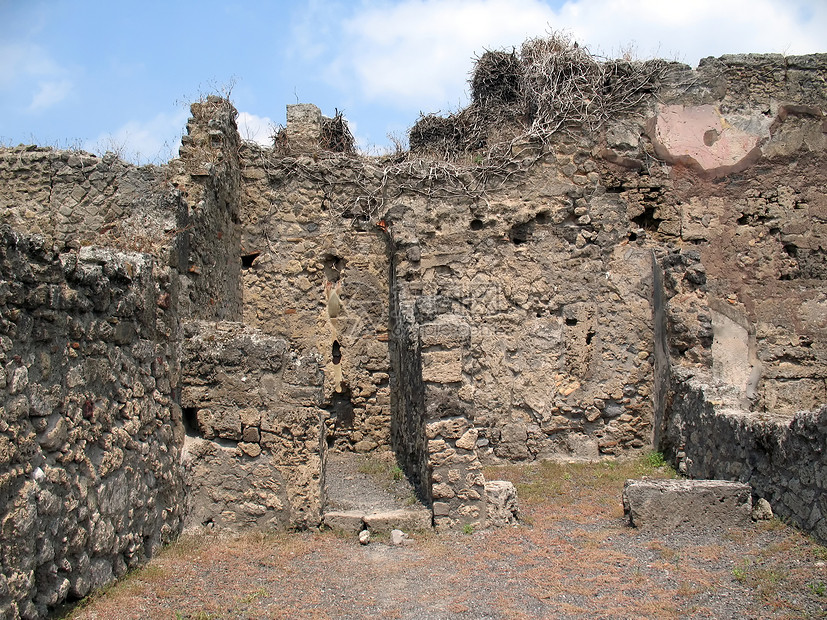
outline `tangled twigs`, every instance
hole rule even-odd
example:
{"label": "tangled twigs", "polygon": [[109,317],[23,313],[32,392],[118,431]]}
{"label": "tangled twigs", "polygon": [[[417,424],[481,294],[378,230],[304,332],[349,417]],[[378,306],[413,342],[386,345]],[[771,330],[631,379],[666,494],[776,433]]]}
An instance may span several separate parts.
{"label": "tangled twigs", "polygon": [[558,34],[547,38],[527,40],[522,46],[521,55],[523,72],[522,91],[525,106],[532,118],[530,133],[544,140],[565,126],[576,126],[592,131],[596,130],[609,118],[635,109],[654,89],[665,69],[666,63],[662,61],[643,62],[617,59],[611,60],[592,55],[586,48],[571,43],[569,38]]}
{"label": "tangled twigs", "polygon": [[336,108],[334,117],[330,118],[326,117],[322,117],[320,144],[320,148],[330,151],[340,153],[351,154],[355,154],[355,140],[341,112]]}
{"label": "tangled twigs", "polygon": [[[285,131],[277,132],[273,151],[261,154],[261,160],[271,182],[289,178],[306,180],[321,188],[334,213],[358,223],[377,222],[385,216],[390,205],[404,194],[440,200],[463,199],[487,201],[488,193],[512,182],[518,181],[562,132],[595,132],[612,117],[632,113],[656,91],[670,64],[664,61],[612,60],[597,56],[559,32],[547,37],[527,40],[518,51],[487,51],[476,61],[471,80],[473,102],[463,110],[447,116],[422,115],[409,134],[410,153],[388,158],[344,158],[354,152],[353,139],[339,111],[332,119],[323,119],[321,151],[311,158],[291,157]],[[347,159],[347,166],[321,165],[323,159]]]}
{"label": "tangled twigs", "polygon": [[562,33],[552,33],[549,37],[528,39],[518,52],[488,51],[477,59],[471,81],[473,101],[466,109],[448,116],[423,115],[410,132],[411,151],[428,151],[449,158],[486,149],[509,156],[502,145],[516,137],[546,144],[560,131],[578,130],[595,131],[613,116],[633,111],[653,93],[666,71],[668,63],[659,60],[642,62],[625,59],[613,60],[594,55]]}

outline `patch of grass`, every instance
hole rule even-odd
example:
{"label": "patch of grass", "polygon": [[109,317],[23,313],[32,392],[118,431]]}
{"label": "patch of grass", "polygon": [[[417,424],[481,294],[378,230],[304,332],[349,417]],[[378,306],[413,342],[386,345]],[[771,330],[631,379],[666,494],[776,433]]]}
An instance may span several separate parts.
{"label": "patch of grass", "polygon": [[666,464],[663,453],[658,451],[652,451],[647,454],[645,458],[648,465],[654,468],[659,468],[665,466]]}
{"label": "patch of grass", "polygon": [[817,582],[812,582],[807,584],[809,589],[813,592],[816,596],[823,597],[827,596],[827,585],[822,580]]}
{"label": "patch of grass", "polygon": [[545,461],[522,465],[491,466],[485,469],[486,480],[502,479],[511,481],[517,487],[519,502],[526,507],[541,504],[551,498],[570,506],[582,497],[599,498],[598,503],[604,507],[618,502],[625,480],[645,476],[653,478],[673,478],[678,476],[669,465],[653,466],[647,454],[632,458],[591,462],[573,462]]}
{"label": "patch of grass", "polygon": [[817,544],[813,544],[813,554],[816,559],[823,561],[827,561],[827,547]]}
{"label": "patch of grass", "polygon": [[360,461],[358,469],[359,472],[367,475],[382,475],[387,474],[390,470],[390,466],[388,462],[382,459],[372,458],[366,456]]}
{"label": "patch of grass", "polygon": [[462,528],[462,533],[466,535],[469,535],[473,533],[474,529],[472,525],[470,524],[464,524]]}

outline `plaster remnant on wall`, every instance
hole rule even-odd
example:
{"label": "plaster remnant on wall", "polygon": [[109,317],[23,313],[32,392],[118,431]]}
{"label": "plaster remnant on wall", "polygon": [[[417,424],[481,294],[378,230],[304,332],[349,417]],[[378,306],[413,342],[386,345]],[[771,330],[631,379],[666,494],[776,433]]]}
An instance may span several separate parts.
{"label": "plaster remnant on wall", "polygon": [[699,166],[702,171],[714,175],[731,172],[747,167],[760,156],[759,143],[769,137],[769,122],[762,128],[760,121],[748,130],[741,129],[727,119],[716,106],[706,104],[699,106],[661,105],[653,122],[652,140],[658,154],[671,163],[682,163]]}

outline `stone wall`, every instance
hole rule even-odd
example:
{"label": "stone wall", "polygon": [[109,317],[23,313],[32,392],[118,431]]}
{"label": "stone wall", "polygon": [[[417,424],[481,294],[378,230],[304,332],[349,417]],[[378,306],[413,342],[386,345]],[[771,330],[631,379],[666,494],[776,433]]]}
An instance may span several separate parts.
{"label": "stone wall", "polygon": [[64,599],[81,597],[144,561],[181,530],[186,510],[181,450],[185,436],[180,407],[180,314],[214,319],[240,316],[240,258],[235,197],[238,193],[237,135],[232,105],[213,99],[194,105],[184,157],[167,167],[133,167],[108,154],[101,159],[83,152],[60,152],[32,146],[0,150],[3,213],[0,312],[3,368],[0,378],[0,484],[3,557],[0,561],[0,616],[36,618]]}
{"label": "stone wall", "polygon": [[[756,496],[767,498],[776,513],[824,540],[824,421],[827,312],[823,270],[826,244],[827,130],[824,121],[824,57],[782,59],[767,57],[727,57],[702,63],[698,73],[716,76],[712,92],[699,92],[673,106],[662,106],[648,129],[656,154],[674,165],[668,204],[651,210],[645,224],[673,248],[656,253],[654,281],[663,283],[655,289],[657,418],[655,444],[673,457],[681,472],[695,478],[718,478],[749,482]],[[757,81],[758,73],[778,74],[779,80]]]}
{"label": "stone wall", "polygon": [[414,308],[412,302],[401,297],[397,284],[396,267],[399,257],[395,251],[391,260],[390,320],[389,324],[392,336],[389,341],[389,352],[392,365],[391,380],[391,446],[400,464],[422,500],[429,505],[432,501],[430,476],[428,462],[428,442],[425,430],[426,419],[425,398],[425,388],[423,383],[421,351],[418,326],[414,318]]}
{"label": "stone wall", "polygon": [[182,433],[179,408],[172,398],[179,372],[175,352],[168,339],[176,331],[175,321],[159,302],[169,293],[169,272],[150,255],[84,247],[79,251],[57,251],[40,236],[25,236],[3,227],[0,252],[0,342],[2,365],[0,372],[0,533],[3,551],[0,564],[0,612],[3,617],[36,617],[67,597],[81,597],[135,567],[178,533],[183,517],[183,476],[179,464]]}
{"label": "stone wall", "polygon": [[389,289],[389,263],[387,242],[381,230],[348,209],[348,201],[353,199],[364,163],[350,156],[327,159],[302,155],[285,157],[248,145],[242,152],[243,175],[242,250],[249,263],[241,270],[245,323],[269,335],[281,337],[300,350],[322,355],[325,377],[323,406],[329,411],[326,434],[331,445],[341,449],[366,452],[389,444],[390,426]]}
{"label": "stone wall", "polygon": [[171,261],[177,267],[181,289],[175,299],[182,316],[202,320],[240,320],[242,311],[240,273],[242,266],[240,215],[240,185],[239,156],[240,140],[235,121],[237,111],[226,99],[212,96],[192,104],[190,117],[180,151],[180,159],[171,162],[168,172],[170,180],[185,206],[180,215],[172,249]]}
{"label": "stone wall", "polygon": [[[697,69],[665,63],[634,105],[587,131],[573,125],[550,137],[531,134],[451,160],[420,151],[381,158],[356,157],[340,138],[341,149],[326,149],[323,137],[325,119],[312,105],[291,109],[288,126],[271,150],[240,142],[231,103],[213,96],[194,104],[178,159],[163,167],[132,167],[114,158],[27,147],[0,150],[0,204],[4,238],[1,317],[4,386],[0,436],[3,561],[0,608],[9,615],[33,616],[67,596],[80,596],[148,555],[186,521],[191,527],[315,526],[320,517],[326,449],[367,452],[391,446],[440,527],[485,523],[488,510],[482,464],[553,458],[602,458],[657,446],[679,457],[689,474],[748,478],[784,514],[816,532],[823,532],[823,474],[785,459],[816,458],[825,414],[795,414],[827,402],[827,161],[827,56],[735,56],[704,60]],[[707,382],[736,414],[715,409],[687,373]],[[490,126],[473,148],[489,145],[517,117]],[[767,414],[784,415],[789,422],[763,422]]]}
{"label": "stone wall", "polygon": [[48,247],[57,244],[59,250],[74,249],[90,244],[155,254],[176,233],[181,206],[178,193],[168,183],[165,169],[154,166],[135,167],[120,160],[112,153],[101,158],[82,151],[70,152],[35,146],[21,146],[0,150],[0,182],[4,188],[0,195],[0,221],[13,229],[39,235]]}
{"label": "stone wall", "polygon": [[712,377],[679,371],[676,377],[667,435],[677,451],[679,469],[692,478],[733,480],[750,483],[754,495],[770,501],[774,514],[812,533],[822,542],[827,542],[827,456],[824,449],[824,439],[827,432],[827,405],[815,411],[797,413],[793,416],[750,413],[733,405],[731,391],[715,387]]}
{"label": "stone wall", "polygon": [[193,528],[206,526],[234,530],[250,527],[270,528],[287,526],[301,528],[318,525],[321,518],[323,461],[325,445],[322,440],[323,411],[320,407],[323,396],[323,376],[319,356],[312,354],[302,355],[290,349],[284,340],[264,335],[241,323],[189,323],[184,326],[183,385],[181,398],[187,435],[183,458],[187,469],[188,506],[186,527]]}

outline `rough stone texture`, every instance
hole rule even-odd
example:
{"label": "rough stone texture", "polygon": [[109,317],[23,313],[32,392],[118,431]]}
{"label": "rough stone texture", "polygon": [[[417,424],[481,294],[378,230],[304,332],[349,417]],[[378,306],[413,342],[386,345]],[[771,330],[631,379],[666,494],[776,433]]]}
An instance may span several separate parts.
{"label": "rough stone texture", "polygon": [[239,226],[240,192],[239,148],[240,139],[235,121],[237,110],[226,100],[213,95],[191,105],[192,116],[187,123],[187,135],[183,136],[179,160],[174,160],[169,167],[171,179],[188,208],[183,210],[173,244],[181,289],[175,299],[183,317],[204,320],[240,320],[242,305],[242,290],[240,285],[241,257],[241,230]]}
{"label": "rough stone texture", "polygon": [[154,166],[135,167],[120,160],[113,154],[100,157],[82,151],[68,152],[33,146],[19,146],[0,150],[0,221],[13,229],[40,237],[47,248],[57,243],[58,250],[77,249],[83,245],[95,244],[124,250],[155,253],[177,229],[182,207],[180,193],[168,183],[169,170]]}
{"label": "rough stone texture", "polygon": [[27,237],[4,228],[0,232],[0,528],[3,552],[0,556],[0,617],[42,617],[47,609],[69,596],[81,597],[138,565],[179,532],[183,516],[183,478],[178,464],[183,430],[172,390],[180,370],[167,337],[175,332],[175,323],[157,301],[168,293],[169,273],[149,255],[83,247],[80,252],[56,252],[41,236]]}
{"label": "rough stone texture", "polygon": [[[122,573],[179,530],[188,505],[191,526],[319,525],[326,450],[369,452],[391,447],[439,526],[478,525],[489,519],[482,465],[553,457],[598,458],[656,446],[674,456],[689,475],[745,480],[781,514],[824,537],[824,404],[827,400],[827,198],[827,56],[706,58],[696,70],[673,62],[640,105],[591,132],[562,132],[542,145],[524,140],[501,168],[483,162],[355,157],[318,148],[278,150],[240,143],[232,104],[214,96],[194,104],[178,159],[163,167],[134,168],[114,158],[28,147],[0,150],[0,202],[5,251],[0,292],[1,397],[0,483],[3,555],[0,614],[31,616]],[[286,134],[307,130],[307,120],[291,113]],[[187,495],[180,461],[186,438]]]}
{"label": "rough stone texture", "polygon": [[773,513],[811,532],[821,541],[827,541],[827,453],[823,448],[827,429],[827,405],[815,411],[801,412],[792,417],[752,413],[729,406],[727,390],[713,387],[711,379],[702,375],[693,377],[685,373],[675,379],[671,417],[667,436],[675,447],[681,471],[694,478],[714,478],[740,481],[749,484],[756,495],[769,501]]}
{"label": "rough stone texture", "polygon": [[320,109],[312,104],[292,104],[287,106],[287,136],[291,150],[298,152],[307,151],[315,151],[319,149],[319,142],[321,137],[322,117]]}
{"label": "rough stone texture", "polygon": [[185,444],[184,454],[189,492],[187,527],[212,525],[233,530],[253,525],[264,527],[287,524],[298,528],[319,524],[321,517],[321,486],[324,449],[322,442],[322,373],[317,355],[289,351],[284,340],[263,335],[239,323],[199,323],[185,324],[181,402],[188,434],[192,439]]}
{"label": "rough stone texture", "polygon": [[[19,147],[0,151],[3,221],[0,293],[3,369],[0,373],[0,516],[3,552],[0,562],[0,614],[4,617],[37,617],[68,597],[80,597],[141,563],[181,530],[186,506],[185,483],[180,461],[184,435],[180,405],[180,313],[218,319],[239,314],[238,260],[227,261],[228,251],[234,256],[229,197],[237,193],[237,167],[223,157],[237,150],[233,107],[213,100],[210,106],[195,107],[189,130],[196,135],[210,125],[228,139],[223,145],[215,141],[199,152],[214,163],[186,175],[181,160],[166,168],[130,166],[111,154],[99,159],[85,153],[65,153],[34,147]],[[214,267],[207,281],[195,282],[203,271],[193,256]],[[224,111],[213,118],[203,111]]]}
{"label": "rough stone texture", "polygon": [[334,201],[333,188],[355,182],[355,176],[347,165],[325,167],[331,176],[318,184],[305,181],[302,171],[315,166],[312,158],[280,158],[278,165],[252,146],[243,152],[242,255],[256,257],[241,273],[244,302],[244,322],[269,335],[282,337],[300,350],[313,350],[323,358],[324,378],[323,407],[329,412],[325,434],[332,448],[364,452],[388,446],[390,431],[390,372],[388,323],[389,271],[386,242],[377,231],[349,226],[356,216]]}
{"label": "rough stone texture", "polygon": [[418,531],[430,529],[431,525],[431,511],[426,509],[413,509],[401,509],[390,511],[372,513],[364,516],[363,520],[367,528],[374,532],[382,532],[387,533],[394,529],[400,529],[406,531]]}
{"label": "rough stone texture", "polygon": [[752,508],[751,490],[748,484],[715,480],[626,480],[623,492],[624,515],[632,526],[659,529],[668,531],[680,528],[712,529],[717,528],[739,528],[750,524]]}
{"label": "rough stone texture", "polygon": [[364,520],[363,522],[364,513],[360,511],[332,511],[324,513],[323,520],[324,525],[332,529],[347,532],[360,532],[364,527]]}
{"label": "rough stone texture", "polygon": [[519,518],[519,509],[516,489],[512,483],[508,481],[487,481],[485,484],[485,492],[487,507],[487,525],[493,527],[502,527],[507,525],[511,525],[517,522]]}

